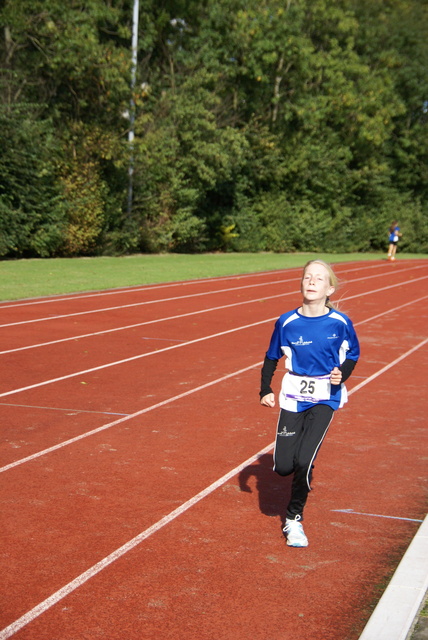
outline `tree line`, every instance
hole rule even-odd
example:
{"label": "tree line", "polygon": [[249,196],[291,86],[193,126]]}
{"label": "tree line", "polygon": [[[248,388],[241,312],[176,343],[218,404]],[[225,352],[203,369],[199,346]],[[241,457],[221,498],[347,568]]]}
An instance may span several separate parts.
{"label": "tree line", "polygon": [[402,248],[409,251],[428,252],[428,47],[428,0],[187,0],[139,0],[137,69],[134,76],[131,63],[133,0],[5,0],[0,6],[0,258],[100,255],[138,252],[265,251],[381,251],[387,246],[387,230],[393,218],[399,220],[403,233]]}

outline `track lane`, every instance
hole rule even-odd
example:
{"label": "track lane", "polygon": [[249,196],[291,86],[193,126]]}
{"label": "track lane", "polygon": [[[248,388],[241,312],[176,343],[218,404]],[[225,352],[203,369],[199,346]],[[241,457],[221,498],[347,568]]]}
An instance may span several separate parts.
{"label": "track lane", "polygon": [[[119,638],[130,612],[143,609],[144,615],[133,621],[132,634],[139,638],[149,638],[154,624],[185,639],[204,621],[198,637],[242,638],[251,625],[254,638],[277,637],[279,622],[283,632],[294,629],[302,639],[308,640],[314,632],[312,620],[316,618],[315,629],[326,634],[325,639],[343,640],[351,622],[360,621],[354,602],[364,602],[373,590],[373,582],[388,565],[388,557],[396,545],[396,537],[410,536],[413,530],[409,522],[365,521],[352,514],[335,513],[326,519],[329,503],[335,508],[351,504],[355,510],[395,514],[390,498],[398,512],[408,512],[408,488],[414,484],[413,475],[422,472],[424,462],[420,446],[420,430],[413,433],[411,442],[398,424],[389,425],[396,409],[387,404],[382,418],[388,425],[389,440],[384,443],[382,426],[375,432],[367,419],[378,407],[381,395],[404,374],[406,392],[415,394],[409,373],[427,364],[427,349],[416,352],[374,380],[356,418],[349,412],[343,412],[340,428],[334,425],[316,463],[322,470],[322,478],[316,478],[317,500],[308,504],[308,532],[318,541],[305,557],[285,549],[277,516],[282,515],[284,506],[278,499],[279,484],[268,473],[269,464],[263,459],[262,477],[257,469],[247,474],[246,482],[252,484],[253,494],[236,494],[237,479],[228,481],[224,488],[162,532],[147,545],[136,549],[101,577],[71,596],[67,605],[49,613],[17,637],[37,638],[42,629],[49,632],[51,622],[58,627],[60,617],[63,638],[71,638],[96,620],[106,632],[108,620],[115,619],[117,634],[108,637]],[[373,474],[367,474],[367,463],[379,464],[379,442],[382,442],[383,459],[390,461],[377,480],[380,485],[374,502],[370,502]],[[139,500],[117,521],[129,523],[148,508]],[[282,589],[286,589],[288,609],[294,612],[291,618],[285,617],[272,593]],[[235,627],[225,626],[219,606],[227,589],[227,616],[234,620]],[[112,511],[104,505],[98,517],[105,534],[113,522],[104,516]],[[153,614],[150,603],[156,602],[161,593],[165,607]],[[324,598],[313,599],[313,591],[322,579]],[[164,501],[174,499],[170,492],[179,490],[176,482],[165,492]],[[232,456],[232,449],[217,441],[222,461],[225,449]],[[397,474],[391,456],[404,467],[401,476]],[[176,606],[179,610],[184,626],[176,627]],[[187,462],[172,452],[173,458],[185,467]],[[404,437],[406,447],[397,448],[397,439]],[[67,561],[62,558],[54,567],[67,567]],[[262,603],[263,625],[256,617]],[[65,513],[57,514],[58,521],[68,522]],[[259,420],[264,424],[266,414],[260,407]],[[334,532],[338,528],[347,532],[338,539]],[[214,455],[210,465],[202,467],[210,470],[217,463]],[[92,486],[106,487],[92,477]],[[413,501],[412,515],[417,515],[418,505]],[[89,548],[87,544],[78,556],[79,561]],[[265,517],[269,508],[276,521]],[[112,590],[112,585],[121,585],[119,592]],[[343,617],[344,608],[353,616]],[[251,482],[251,475],[257,480],[258,487]],[[247,447],[249,436],[240,445]],[[303,620],[297,619],[297,612],[302,613]],[[232,578],[231,591],[226,587]],[[391,490],[384,490],[393,481]],[[70,625],[68,634],[63,625]],[[365,544],[357,546],[362,537]],[[183,420],[189,414],[184,409]],[[118,504],[113,510],[118,515]]]}
{"label": "track lane", "polygon": [[[133,354],[136,346],[141,341],[159,341],[181,342],[184,346],[191,332],[192,336],[198,329],[203,331],[206,323],[201,323],[198,318],[202,313],[201,319],[205,320],[204,315],[207,311],[215,314],[206,321],[220,327],[222,322],[226,328],[230,325],[232,317],[239,316],[241,309],[245,315],[259,313],[269,301],[269,296],[265,298],[231,303],[213,309],[192,311],[187,314],[169,317],[167,324],[159,320],[144,325],[144,335],[138,334],[136,328],[113,335],[107,343],[103,342],[105,336],[91,335],[83,342],[76,340],[63,345],[64,349],[69,348],[69,353],[62,350],[54,351],[56,345],[47,345],[46,367],[55,370],[55,359],[62,369],[65,363],[75,363],[83,360],[90,362],[91,356],[102,357],[103,361],[110,360],[106,365],[95,364],[94,366],[114,366],[114,356],[125,352]],[[30,379],[36,378],[43,369],[44,360],[39,358],[26,366],[27,350],[20,352],[3,353],[3,362],[6,367],[12,364],[10,368],[11,374],[7,382],[9,389],[0,389],[0,398],[12,390],[17,376],[24,378],[25,374]],[[371,295],[384,292],[390,288],[405,285],[401,283],[391,283],[386,287],[377,288],[350,296],[342,295],[342,300],[348,300],[359,295]],[[283,292],[274,297],[275,301],[290,296],[297,299],[297,291]],[[419,289],[425,276],[421,276],[406,283],[406,288],[412,283],[418,283]],[[83,374],[95,367],[87,366],[80,369]],[[237,312],[233,316],[222,312],[232,309]],[[189,318],[194,321],[182,323],[183,318]],[[14,379],[13,375],[13,363],[17,372]],[[72,376],[79,375],[79,371],[72,374],[63,374]],[[115,362],[122,363],[125,358],[121,358]],[[139,357],[130,354],[130,359]],[[361,280],[356,286],[362,286]],[[156,350],[161,350],[161,344]]]}
{"label": "track lane", "polygon": [[[242,296],[245,291],[250,296],[250,291],[261,287],[265,288],[270,286],[276,289],[281,285],[284,291],[290,288],[295,289],[298,278],[288,276],[281,279],[245,284],[238,283],[234,287],[215,289],[207,291],[203,290],[189,294],[175,296],[173,294],[165,298],[149,298],[142,301],[135,300],[135,295],[132,291],[127,293],[128,300],[119,305],[113,306],[102,306],[78,309],[72,309],[67,305],[66,313],[51,308],[49,315],[33,315],[38,306],[37,301],[32,305],[28,305],[31,317],[23,317],[23,309],[18,309],[19,319],[12,315],[11,322],[6,322],[8,306],[0,307],[0,331],[14,326],[16,330],[23,325],[32,325],[33,331],[37,329],[37,323],[60,321],[64,319],[77,318],[94,314],[110,312],[122,312],[131,309],[131,316],[135,315],[134,310],[139,307],[144,307],[157,304],[174,302],[176,307],[179,300],[188,302],[197,299],[202,299],[207,296],[222,294],[237,294]],[[357,282],[375,278],[392,277],[413,271],[417,274],[420,270],[426,270],[426,263],[402,266],[392,271],[389,269],[373,273],[373,267],[360,269],[350,269],[343,272],[344,278],[351,274],[351,281]],[[77,306],[82,303],[81,298],[75,298]],[[62,299],[55,299],[56,304],[63,304]],[[51,331],[51,326],[46,330]],[[99,319],[95,317],[95,322]]]}
{"label": "track lane", "polygon": [[[76,631],[76,627],[74,627],[74,633],[84,633],[84,626],[83,622],[87,614],[85,612],[91,610],[92,620],[97,619],[101,619],[101,626],[107,623],[107,619],[110,615],[108,611],[111,604],[112,609],[111,607],[110,611],[115,611],[112,613],[117,621],[122,620],[123,627],[119,622],[117,628],[119,634],[119,629],[125,628],[126,624],[126,615],[121,616],[122,612],[119,610],[117,610],[117,599],[116,604],[112,604],[109,601],[109,595],[111,587],[111,582],[107,587],[103,587],[100,593],[100,599],[93,601],[94,596],[91,587],[89,596],[86,605],[92,601],[92,609],[89,604],[89,609],[83,609],[79,608],[79,618],[82,622],[83,626],[80,630]],[[388,342],[392,337],[396,336],[397,331],[397,317],[394,318],[390,318],[393,320],[390,325],[386,326],[382,326],[382,331],[387,339],[385,344],[381,345],[377,344],[375,348],[379,347],[379,351],[375,351],[373,347],[373,342],[370,341],[375,339],[375,332],[373,331],[367,332],[367,337],[370,339],[367,341],[367,345],[364,345],[364,349],[368,354],[370,348],[370,356],[371,360],[369,363],[370,367],[374,367],[375,359],[379,362],[383,362],[385,357],[386,350],[388,346]],[[196,616],[192,617],[192,612],[189,613],[189,619],[187,620],[185,611],[186,612],[190,606],[190,608],[195,605],[194,598],[187,601],[185,599],[181,601],[174,594],[169,592],[164,592],[168,595],[165,596],[167,603],[175,604],[177,612],[179,610],[185,621],[189,626],[187,627],[188,629],[195,628],[200,624],[200,617]],[[212,602],[208,602],[207,598],[209,598],[212,593],[212,589],[213,585],[211,583],[211,592],[210,589],[210,583],[208,582],[209,578],[208,572],[210,567],[212,571],[216,572],[217,565],[213,565],[213,558],[211,553],[210,559],[207,560],[207,571],[205,575],[205,579],[200,583],[199,582],[199,587],[204,586],[206,591],[207,597],[204,601],[208,609],[209,618],[205,618],[205,616],[202,616],[202,619],[210,619],[216,615]],[[249,547],[242,547],[236,546],[236,542],[233,542],[226,552],[226,555],[231,556],[236,558],[239,553],[239,549],[244,549],[243,554],[242,560],[244,561],[248,556],[248,552],[254,553],[254,549],[252,544],[249,545]],[[176,632],[176,629],[173,625],[171,628],[171,624],[174,625],[169,616],[171,612],[170,607],[161,607],[162,611],[158,612],[162,621],[162,624],[165,625],[166,633],[168,633],[170,629],[172,634],[174,628]],[[400,321],[398,324],[399,327],[402,332],[406,332],[409,342],[414,341],[415,337],[423,332],[423,326],[419,328],[413,329],[409,331],[409,325],[402,323],[400,315]],[[145,623],[141,622],[142,618],[140,621],[142,626],[142,634],[146,628],[147,630],[147,625],[153,624],[153,607],[151,607],[149,602],[147,606],[148,613],[145,617]],[[24,637],[27,632],[31,635],[27,636],[35,639],[40,637],[38,628],[37,629],[37,623],[32,623],[36,626],[32,626],[22,631],[19,635]],[[137,587],[133,584],[129,583],[129,588],[126,593],[128,594],[123,596],[125,600],[129,603],[132,599],[134,593],[141,593]],[[198,524],[189,524],[189,531],[190,539],[192,539],[193,533],[198,531],[201,529],[201,534],[208,533],[203,527],[201,528],[201,524],[198,520]],[[226,509],[226,515],[222,515],[224,514],[223,510],[220,522],[217,520],[219,536],[222,530],[224,534],[224,527],[228,528],[227,511]],[[255,620],[254,619],[256,612],[254,610],[254,616],[250,606],[248,608],[248,599],[247,597],[245,609],[249,617],[250,622],[254,624],[256,629],[259,629]],[[222,585],[224,580],[227,575],[227,564],[221,567],[218,572],[219,577],[221,576],[221,580],[219,581],[219,585]],[[231,612],[235,618],[238,610],[238,605],[234,592],[231,596],[233,605]],[[166,579],[167,575],[171,576],[170,577],[175,575],[175,569],[170,567],[168,568],[165,564],[165,569],[163,573]],[[267,537],[265,541],[265,546],[271,544],[272,538],[272,531],[270,527],[266,533]],[[236,493],[231,489],[232,498],[231,503],[233,511],[236,512]],[[43,616],[44,620],[42,623],[42,638],[45,631],[49,628],[49,622],[47,627],[46,624],[46,616],[50,617],[50,613]],[[402,529],[394,529],[395,532],[393,537],[390,532],[390,538],[388,542],[392,544],[395,540],[394,536],[402,533]],[[100,601],[104,602],[102,592],[104,594],[107,600],[106,609],[103,609],[100,613],[99,606]],[[208,524],[212,522],[208,516],[208,511],[206,511],[204,506],[205,520],[204,518],[203,523],[208,522]],[[404,347],[404,343],[402,341],[399,345],[394,345],[394,349],[398,351]],[[249,592],[251,602],[257,603],[257,597],[254,597],[254,593]],[[57,614],[55,614],[53,618],[53,624],[58,628],[58,623],[59,625]],[[264,577],[258,574],[260,580],[257,580],[256,584],[264,584]],[[158,582],[156,588],[159,591],[163,591],[163,585],[161,580],[159,584]],[[246,629],[246,623],[241,620],[239,629]],[[336,521],[341,525],[345,522],[339,518],[345,517],[341,514],[340,516],[334,516],[340,519]],[[218,508],[218,502],[213,510],[213,515],[219,513]],[[239,529],[241,537],[242,535],[242,522],[236,522],[237,526],[239,523]],[[266,598],[268,590],[272,596],[271,587],[272,582],[268,584],[270,585],[266,589]],[[46,473],[50,475],[52,471],[49,464],[46,468]],[[72,617],[64,616],[73,627],[73,623]],[[239,571],[240,565],[235,565],[232,559],[232,567]],[[252,539],[252,542],[257,544],[260,539],[257,536]],[[405,320],[410,322],[414,322],[415,318],[410,316]],[[186,411],[184,417],[188,422],[190,413]],[[251,388],[248,392],[251,396],[254,390],[253,382]],[[173,548],[168,542],[167,546],[171,553]],[[212,404],[208,402],[209,411],[212,411]],[[145,578],[140,578],[140,584],[145,583]],[[167,539],[172,545],[173,541],[168,535]],[[194,573],[189,566],[190,575],[193,577]],[[168,558],[169,556],[168,551],[165,551],[165,556],[161,556]],[[137,625],[137,629],[139,629],[138,624],[134,619],[133,625]],[[223,416],[224,424],[228,424],[226,418]],[[233,578],[234,571],[231,570],[230,578]],[[102,450],[102,453],[108,453],[109,449],[105,450]],[[209,463],[207,463],[204,468],[204,470],[209,467]],[[186,559],[183,566],[186,567],[188,566]],[[157,574],[156,572],[152,575],[159,576],[159,569]],[[122,589],[120,589],[122,595],[126,592]],[[221,612],[217,612],[217,616],[222,616]],[[154,596],[152,604],[157,601]],[[63,615],[64,614],[60,613],[61,620],[63,620]],[[136,577],[134,576],[138,583],[138,572]],[[76,597],[80,603],[80,595]],[[239,407],[235,407],[235,413],[236,413],[237,408],[239,412]],[[102,444],[109,444],[111,447],[110,441]],[[272,430],[272,426],[273,425],[269,424],[270,430]],[[356,578],[362,579],[361,574]],[[183,549],[187,549],[188,552],[189,547],[183,547]],[[299,567],[298,571],[302,571],[302,567]],[[245,592],[245,588],[241,592],[243,595]],[[375,402],[373,411],[377,406]],[[330,608],[333,603],[334,602],[330,601]],[[90,625],[91,618],[89,618],[88,623]],[[134,633],[135,627],[131,631],[131,633]],[[403,374],[403,370],[400,364],[400,368]],[[346,444],[349,446],[349,438]],[[146,568],[146,563],[144,560],[144,567]],[[216,624],[214,621],[214,629],[216,628]],[[343,640],[343,636],[339,636],[341,640]],[[177,533],[179,540],[180,533]],[[266,558],[263,559],[266,565]],[[49,572],[47,570],[46,575],[48,576]],[[223,394],[223,397],[227,396],[227,394]],[[420,313],[420,307],[417,312]],[[69,486],[75,486],[73,483]],[[316,608],[318,606],[316,602],[315,604]],[[407,375],[405,371],[404,370],[404,375]],[[325,619],[323,624],[327,624],[326,623]],[[80,638],[85,636],[79,635]],[[359,308],[359,312],[363,311]],[[270,333],[270,329],[266,332]],[[335,462],[334,468],[336,468],[336,464]],[[224,506],[222,501],[220,504]],[[226,521],[222,520],[226,517]],[[183,574],[179,572],[179,576]],[[224,592],[224,584],[223,586],[223,594]],[[168,609],[165,613],[164,609]],[[104,630],[104,634],[108,632]],[[196,532],[196,537],[199,535]],[[254,598],[251,601],[251,596]],[[60,629],[63,629],[62,624]],[[359,336],[361,333],[359,329]],[[206,409],[204,414],[206,416]],[[176,457],[174,454],[174,461]],[[143,636],[138,635],[139,638]],[[363,338],[366,339],[364,334]],[[358,369],[356,373],[359,373]],[[137,591],[133,591],[134,588]],[[98,606],[98,609],[94,608]],[[76,610],[74,609],[74,615]],[[218,633],[221,633],[220,629]],[[132,518],[131,514],[129,517]],[[132,610],[127,614],[131,613]],[[303,638],[302,633],[300,634]],[[319,500],[317,497],[317,502]],[[371,575],[370,579],[373,577]],[[278,586],[280,584],[278,581]],[[242,389],[245,391],[245,388]],[[382,345],[382,349],[380,348]],[[358,368],[360,368],[360,364]],[[247,396],[245,399],[247,400]],[[237,531],[236,535],[238,535]],[[281,543],[283,542],[281,539]],[[367,586],[369,586],[367,582]],[[64,634],[64,638],[66,637]],[[106,476],[107,478],[107,471]],[[260,631],[261,633],[261,626]],[[407,377],[406,380],[407,383]],[[349,472],[349,466],[348,469]],[[318,488],[318,482],[317,485]],[[138,601],[138,595],[137,598]]]}
{"label": "track lane", "polygon": [[[176,354],[168,348],[162,352],[155,352],[157,371],[146,366],[141,369],[140,361],[124,364],[133,383],[126,391],[126,401],[119,381],[123,377],[119,369],[119,377],[110,375],[109,369],[51,385],[55,390],[53,396],[49,386],[45,391],[42,387],[2,398],[2,402],[21,404],[28,406],[27,429],[23,443],[17,432],[10,428],[2,447],[2,459],[4,464],[30,453],[31,449],[56,443],[58,438],[66,439],[77,435],[84,427],[85,412],[94,413],[86,418],[99,426],[103,421],[103,414],[131,414],[195,387],[205,380],[207,372],[211,380],[223,375],[227,366],[231,372],[236,369],[234,362],[235,354],[239,352],[242,364],[249,366],[257,362],[266,347],[271,329],[271,321],[228,335],[220,335],[213,339],[213,346],[224,341],[223,347],[228,355],[218,358],[217,345],[201,354],[199,343],[187,346],[185,359],[180,353]],[[391,318],[392,328],[385,336],[397,349],[395,318],[400,309],[413,313],[411,300],[398,307],[390,307],[383,316],[378,313],[374,317],[385,318],[388,326],[387,316]],[[43,412],[40,406],[63,411],[67,419],[63,420],[49,411]],[[55,419],[54,443],[49,435],[51,421]],[[357,327],[368,318],[359,319],[360,310],[355,314]],[[365,366],[374,367],[379,363],[366,358]],[[385,301],[389,306],[395,302],[385,291]],[[25,408],[21,408],[20,415],[25,417]],[[383,301],[376,296],[377,304]],[[360,304],[360,297],[353,300]],[[145,375],[144,371],[150,371],[150,376]],[[369,296],[363,298],[366,305]],[[409,335],[407,340],[411,341],[413,337]],[[70,431],[64,430],[63,423]],[[17,441],[20,449],[15,449]],[[168,370],[168,376],[163,375]]]}

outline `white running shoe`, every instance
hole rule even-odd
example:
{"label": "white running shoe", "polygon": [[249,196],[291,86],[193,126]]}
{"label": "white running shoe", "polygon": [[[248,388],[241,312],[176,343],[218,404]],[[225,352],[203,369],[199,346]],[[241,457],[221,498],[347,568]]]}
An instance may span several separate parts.
{"label": "white running shoe", "polygon": [[298,515],[293,519],[287,519],[284,528],[283,526],[283,531],[287,538],[287,545],[294,547],[304,547],[308,546],[308,540],[304,532],[303,527],[300,521],[302,517]]}

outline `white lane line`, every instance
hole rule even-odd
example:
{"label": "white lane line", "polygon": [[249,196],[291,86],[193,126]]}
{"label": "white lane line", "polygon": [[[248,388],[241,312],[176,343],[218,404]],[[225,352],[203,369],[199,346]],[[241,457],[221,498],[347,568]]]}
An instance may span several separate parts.
{"label": "white lane line", "polygon": [[242,287],[217,290],[172,297],[115,306],[82,311],[69,314],[55,315],[4,324],[0,325],[0,329],[8,327],[60,319],[106,312],[161,303],[201,297],[225,293],[263,286],[267,286],[267,284],[276,284],[295,281],[295,279],[288,279],[290,280],[276,281],[272,283],[261,283],[246,285]]}
{"label": "white lane line", "polygon": [[[186,346],[202,342],[216,337],[220,337],[229,334],[263,324],[269,321],[268,319],[234,328],[226,331],[216,333],[183,343],[173,345],[154,351],[136,355],[128,358],[92,368],[45,381],[17,389],[6,392],[0,394],[0,398],[12,395],[24,391],[30,390],[54,383],[62,381],[118,365],[130,362],[150,356],[180,348]],[[276,319],[276,315],[275,317],[270,320]]]}
{"label": "white lane line", "polygon": [[126,330],[144,326],[183,318],[187,317],[240,306],[247,304],[257,303],[264,300],[281,297],[298,293],[298,291],[278,294],[260,299],[256,299],[218,306],[186,313],[151,320],[111,329],[73,336],[56,340],[3,351],[0,351],[0,355],[20,351],[46,346],[59,343],[78,340],[84,338],[92,337],[114,332]]}
{"label": "white lane line", "polygon": [[[102,291],[90,292],[83,292],[80,294],[71,295],[62,297],[61,294],[41,299],[35,298],[30,298],[24,302],[20,302],[5,304],[0,303],[0,311],[4,309],[50,303],[56,303],[66,301],[82,300],[114,295],[141,292],[149,292],[159,289],[184,287],[197,284],[201,285],[212,282],[220,282],[230,280],[238,281],[247,278],[253,278],[257,276],[276,275],[287,274],[297,270],[301,271],[301,267],[297,267],[276,271],[258,272],[233,276],[227,276],[215,278],[199,279],[188,281],[179,281],[156,285],[148,285],[140,287],[138,285]],[[239,286],[234,288],[240,289]]]}
{"label": "white lane line", "polygon": [[84,439],[88,437],[106,430],[112,427],[152,411],[166,405],[222,382],[262,365],[262,361],[249,366],[221,377],[177,395],[155,404],[106,424],[75,437],[16,461],[0,468],[0,473],[4,472],[47,454]]}
{"label": "white lane line", "polygon": [[98,410],[100,411],[95,411],[91,410],[60,407],[54,407],[34,405],[29,405],[10,403],[1,403],[0,401],[0,406],[12,407],[17,408],[25,408],[37,410],[43,410],[65,412],[70,412],[70,414],[86,414],[107,415],[111,415],[128,416],[129,414],[121,412],[113,412]]}
{"label": "white lane line", "polygon": [[[66,314],[55,315],[9,323],[1,324],[0,328],[4,328],[21,325],[74,317],[130,308],[166,302],[170,302],[184,299],[195,298],[212,295],[271,285],[277,285],[295,281],[295,279],[291,278],[286,280],[258,283],[243,286],[191,294],[160,299],[127,304],[111,307],[101,308]],[[390,276],[391,272],[384,272],[384,273],[366,276],[347,281],[346,285],[363,280],[364,281],[385,276]],[[426,265],[406,268],[394,273],[396,275],[409,271],[426,268]]]}
{"label": "white lane line", "polygon": [[[0,310],[10,308],[28,306],[42,304],[84,299],[145,291],[149,291],[159,289],[183,287],[191,285],[232,280],[237,281],[248,278],[286,274],[296,271],[301,272],[302,266],[291,268],[224,276],[155,284],[150,284],[142,286],[138,285],[131,285],[108,290],[83,292],[69,295],[63,298],[61,294],[43,297],[43,299],[35,298],[28,298],[25,302],[21,301],[6,303],[0,303]],[[338,274],[351,272],[363,269],[377,269],[382,267],[389,268],[391,266],[382,263],[376,264],[365,262],[352,261],[348,263],[336,263],[335,269]],[[354,264],[358,265],[356,268],[339,271],[339,267],[343,267]],[[419,265],[412,265],[415,267]]]}
{"label": "white lane line", "polygon": [[147,529],[139,534],[73,580],[0,632],[0,640],[5,640],[10,637],[33,620],[111,564],[133,549],[150,536],[158,531],[206,497],[254,462],[271,449],[273,445],[269,445],[223,476],[164,517]]}
{"label": "white lane line", "polygon": [[349,395],[356,392],[387,371],[393,366],[394,366],[422,347],[428,342],[428,337],[406,352],[400,356],[391,363],[386,365],[377,372],[370,376],[360,383],[354,387],[349,391]]}
{"label": "white lane line", "polygon": [[[398,311],[408,306],[411,306],[417,304],[424,299],[428,298],[428,294],[421,297],[416,300],[413,300],[407,303],[404,303],[396,307],[392,308],[386,312],[382,312],[367,319],[359,321],[356,325],[360,325],[365,323],[379,318],[383,316],[387,313],[391,313],[395,311]],[[349,297],[347,300],[351,299],[353,297]]]}
{"label": "white lane line", "polygon": [[[9,396],[21,392],[30,390],[83,375],[140,359],[175,349],[188,346],[200,342],[239,331],[245,329],[277,320],[277,316],[275,316],[261,321],[203,337],[193,340],[176,344],[153,351],[147,352],[95,367],[69,374],[56,378],[43,381],[35,384],[1,393],[0,398]],[[391,289],[395,287],[402,286],[403,283],[396,284],[347,297],[341,299],[342,302],[348,300],[365,296]],[[425,279],[425,276],[405,283],[413,282]],[[287,294],[281,294],[273,297],[281,297]],[[199,313],[204,313],[210,310],[204,310]],[[241,302],[239,306],[247,303]],[[235,304],[229,306],[237,306]]]}
{"label": "white lane line", "polygon": [[380,514],[374,514],[354,511],[351,507],[347,509],[332,509],[331,512],[344,513],[354,515],[359,515],[371,517],[399,520],[415,522],[423,522],[423,520],[396,516],[392,516]]}
{"label": "white lane line", "polygon": [[[223,476],[151,526],[117,549],[50,596],[11,624],[0,631],[0,640],[6,640],[64,598],[114,562],[136,547],[142,542],[181,515],[200,501],[212,493],[262,456],[272,450],[274,443],[270,444]],[[428,338],[392,362],[368,379],[365,384],[373,380],[419,348],[428,342]],[[356,391],[364,385],[360,385],[351,390],[350,394]],[[241,371],[254,368],[249,367]]]}

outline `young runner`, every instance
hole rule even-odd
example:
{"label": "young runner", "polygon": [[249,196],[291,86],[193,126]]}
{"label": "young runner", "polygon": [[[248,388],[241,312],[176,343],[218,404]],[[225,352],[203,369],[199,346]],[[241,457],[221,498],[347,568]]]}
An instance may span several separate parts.
{"label": "young runner", "polygon": [[281,315],[276,323],[262,369],[260,397],[262,406],[275,407],[275,397],[271,387],[271,382],[279,359],[285,355],[286,372],[283,378],[279,399],[280,410],[274,456],[274,471],[284,477],[294,472],[291,498],[287,508],[285,524],[283,530],[289,546],[305,547],[309,544],[302,525],[303,511],[311,485],[311,476],[315,458],[326,434],[335,410],[343,406],[347,399],[347,392],[344,383],[351,374],[359,357],[359,344],[351,319],[334,308],[329,299],[337,287],[337,279],[331,267],[321,260],[312,260],[305,265],[301,282],[302,304],[299,308]]}
{"label": "young runner", "polygon": [[398,225],[398,221],[393,221],[389,229],[389,236],[388,259],[390,261],[394,261],[395,259],[398,241],[403,236]]}

